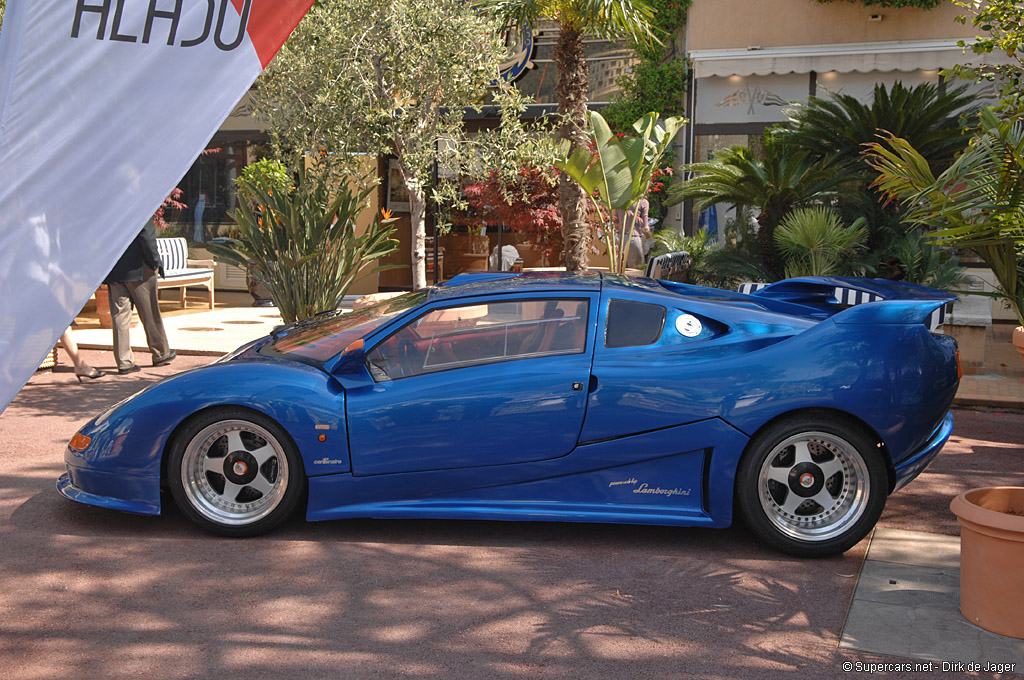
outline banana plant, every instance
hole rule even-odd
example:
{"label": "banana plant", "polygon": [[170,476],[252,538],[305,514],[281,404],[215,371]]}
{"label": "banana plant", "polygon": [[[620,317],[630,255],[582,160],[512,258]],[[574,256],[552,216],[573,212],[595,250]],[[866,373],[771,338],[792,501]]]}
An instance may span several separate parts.
{"label": "banana plant", "polygon": [[[648,113],[632,124],[637,135],[616,135],[599,113],[592,111],[589,115],[590,135],[595,151],[580,146],[570,153],[570,145],[566,140],[561,147],[561,156],[556,162],[557,167],[575,180],[590,197],[599,218],[602,224],[614,224],[614,229],[606,235],[610,271],[616,273],[624,272],[632,224],[626,226],[631,219],[629,212],[647,193],[660,160],[685,122],[684,118],[672,117],[660,122],[656,112]],[[616,225],[616,211],[620,216]]]}

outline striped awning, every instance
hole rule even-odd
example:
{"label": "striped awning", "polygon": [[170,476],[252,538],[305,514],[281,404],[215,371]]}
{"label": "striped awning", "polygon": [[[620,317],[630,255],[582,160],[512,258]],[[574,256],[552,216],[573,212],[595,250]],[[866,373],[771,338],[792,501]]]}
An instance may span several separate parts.
{"label": "striped awning", "polygon": [[874,72],[934,70],[950,68],[960,63],[1002,63],[1008,59],[1004,53],[976,55],[957,45],[957,39],[941,40],[861,43],[713,50],[700,50],[690,52],[695,78],[736,75],[740,76],[819,72]]}

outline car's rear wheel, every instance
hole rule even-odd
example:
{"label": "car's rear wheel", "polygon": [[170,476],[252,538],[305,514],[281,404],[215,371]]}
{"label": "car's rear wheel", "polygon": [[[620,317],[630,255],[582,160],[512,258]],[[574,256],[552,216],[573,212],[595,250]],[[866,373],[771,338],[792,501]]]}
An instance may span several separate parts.
{"label": "car's rear wheel", "polygon": [[214,533],[235,537],[252,536],[268,532],[285,520],[294,510],[303,495],[304,477],[301,461],[290,437],[277,423],[257,413],[241,409],[220,409],[202,414],[188,422],[176,438],[168,460],[168,478],[170,489],[177,505],[193,522]]}
{"label": "car's rear wheel", "polygon": [[876,523],[884,507],[887,494],[887,475],[879,449],[873,440],[855,427],[828,418],[804,417],[790,419],[771,425],[752,439],[737,471],[737,498],[740,511],[748,526],[764,541],[789,554],[804,557],[820,557],[844,552],[862,539]]}

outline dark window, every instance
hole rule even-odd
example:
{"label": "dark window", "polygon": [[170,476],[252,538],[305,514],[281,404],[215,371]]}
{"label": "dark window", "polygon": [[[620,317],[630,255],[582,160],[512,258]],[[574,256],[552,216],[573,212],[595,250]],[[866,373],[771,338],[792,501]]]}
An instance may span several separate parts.
{"label": "dark window", "polygon": [[605,346],[611,348],[649,345],[657,342],[663,329],[666,317],[666,308],[660,305],[613,299],[609,304]]}
{"label": "dark window", "polygon": [[527,300],[494,302],[440,309],[429,312],[403,327],[377,346],[367,355],[370,374],[378,381],[389,380],[468,366],[520,359],[585,352],[588,301],[576,299]]}

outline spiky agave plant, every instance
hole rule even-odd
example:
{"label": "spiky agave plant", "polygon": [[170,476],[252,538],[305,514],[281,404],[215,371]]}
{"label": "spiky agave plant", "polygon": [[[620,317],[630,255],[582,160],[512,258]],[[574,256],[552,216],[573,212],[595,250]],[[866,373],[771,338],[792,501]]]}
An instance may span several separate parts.
{"label": "spiky agave plant", "polygon": [[217,259],[244,269],[267,287],[284,321],[288,323],[336,308],[357,277],[397,266],[383,265],[363,271],[366,265],[396,250],[399,243],[390,238],[394,230],[390,220],[376,214],[370,227],[361,236],[355,232],[356,221],[367,205],[366,199],[375,186],[356,189],[347,177],[335,183],[327,175],[299,170],[297,186],[284,188],[277,183],[243,175],[238,182],[239,202],[233,216],[238,224],[238,236],[208,247]]}

